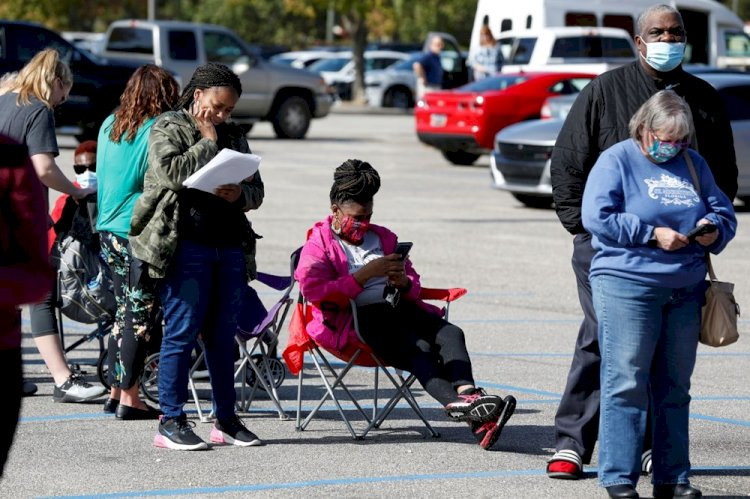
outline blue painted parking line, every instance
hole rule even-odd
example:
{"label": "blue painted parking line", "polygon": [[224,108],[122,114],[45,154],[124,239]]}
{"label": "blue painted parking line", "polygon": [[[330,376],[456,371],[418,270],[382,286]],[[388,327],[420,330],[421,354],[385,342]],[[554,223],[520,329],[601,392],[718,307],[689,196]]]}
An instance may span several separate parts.
{"label": "blue painted parking line", "polygon": [[[219,494],[243,492],[257,492],[277,490],[288,490],[305,488],[372,484],[454,480],[529,477],[546,476],[546,471],[542,469],[525,469],[523,470],[506,470],[448,473],[424,474],[415,474],[369,477],[354,477],[333,479],[324,479],[290,482],[201,487],[128,491],[102,494],[59,496],[49,496],[68,499],[118,498],[133,497],[210,494]],[[692,467],[692,473],[697,474],[704,472],[715,472],[750,471],[750,466],[723,466],[719,467]],[[598,468],[586,468],[587,473],[596,473]]]}

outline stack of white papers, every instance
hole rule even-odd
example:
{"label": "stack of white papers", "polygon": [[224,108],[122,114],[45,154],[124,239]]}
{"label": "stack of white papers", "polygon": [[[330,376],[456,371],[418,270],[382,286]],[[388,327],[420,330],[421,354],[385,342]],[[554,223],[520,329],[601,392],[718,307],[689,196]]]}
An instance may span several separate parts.
{"label": "stack of white papers", "polygon": [[183,182],[185,187],[201,190],[212,194],[219,186],[227,184],[238,184],[244,179],[256,173],[259,168],[261,157],[253,154],[242,153],[226,148],[220,151],[213,159]]}

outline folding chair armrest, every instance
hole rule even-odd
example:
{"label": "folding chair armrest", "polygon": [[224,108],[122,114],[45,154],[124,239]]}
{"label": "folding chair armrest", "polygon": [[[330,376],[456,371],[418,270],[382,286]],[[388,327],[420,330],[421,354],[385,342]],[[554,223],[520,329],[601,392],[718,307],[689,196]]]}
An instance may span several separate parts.
{"label": "folding chair armrest", "polygon": [[445,289],[433,288],[429,288],[421,287],[419,295],[419,299],[424,300],[432,300],[443,301],[449,303],[457,300],[467,294],[467,290],[463,288],[449,288]]}
{"label": "folding chair armrest", "polygon": [[290,276],[280,276],[258,272],[257,275],[257,280],[262,283],[276,290],[281,291],[286,290],[290,286],[292,279]]}

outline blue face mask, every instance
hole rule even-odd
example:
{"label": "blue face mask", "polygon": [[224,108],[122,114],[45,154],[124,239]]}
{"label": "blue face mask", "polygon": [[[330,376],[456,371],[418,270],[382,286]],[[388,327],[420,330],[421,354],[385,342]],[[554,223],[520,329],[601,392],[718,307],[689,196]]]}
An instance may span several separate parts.
{"label": "blue face mask", "polygon": [[681,144],[670,142],[666,142],[655,138],[648,152],[649,155],[654,162],[659,163],[663,163],[669,161],[682,151],[683,148]]}
{"label": "blue face mask", "polygon": [[646,46],[646,56],[641,55],[652,68],[660,72],[668,72],[676,68],[681,63],[684,56],[685,43],[681,42],[676,43],[658,42],[647,43],[643,42]]}

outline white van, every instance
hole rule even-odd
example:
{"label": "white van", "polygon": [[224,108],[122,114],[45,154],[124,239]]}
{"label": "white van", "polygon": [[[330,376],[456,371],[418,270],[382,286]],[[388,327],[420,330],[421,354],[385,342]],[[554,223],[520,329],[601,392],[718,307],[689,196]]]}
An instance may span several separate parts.
{"label": "white van", "polygon": [[[505,0],[479,0],[470,45],[470,54],[474,53],[479,47],[479,31],[482,25],[488,25],[496,38],[506,31],[517,31],[564,26],[614,27],[623,29],[633,35],[638,14],[657,2],[653,0],[527,0],[522,2]],[[664,2],[676,7],[681,13],[688,33],[685,63],[750,69],[750,39],[743,29],[744,24],[740,18],[727,8],[715,0],[671,0]]]}
{"label": "white van", "polygon": [[504,57],[503,73],[513,73],[521,71],[572,71],[599,74],[636,60],[636,49],[631,36],[625,30],[617,28],[561,27],[549,27],[545,28],[502,32],[497,40]]}

